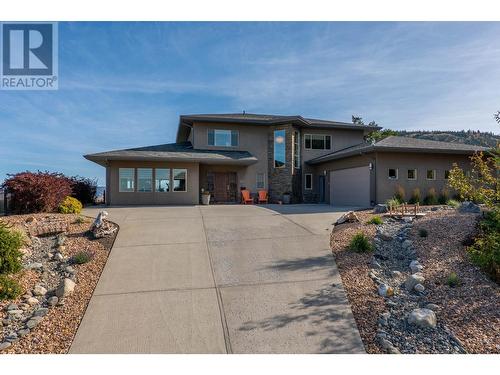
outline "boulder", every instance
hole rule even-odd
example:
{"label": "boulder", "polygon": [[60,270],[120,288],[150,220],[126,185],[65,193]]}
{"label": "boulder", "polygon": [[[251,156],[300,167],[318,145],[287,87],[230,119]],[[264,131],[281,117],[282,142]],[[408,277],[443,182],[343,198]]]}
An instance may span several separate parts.
{"label": "boulder", "polygon": [[423,284],[425,280],[424,276],[420,273],[416,273],[411,275],[410,275],[405,282],[405,287],[408,291],[412,291],[417,284]]}
{"label": "boulder", "polygon": [[476,204],[472,202],[468,201],[465,201],[464,203],[463,201],[459,207],[458,211],[462,213],[480,213],[481,211],[480,207]]}
{"label": "boulder", "polygon": [[378,214],[382,213],[386,213],[388,210],[386,205],[384,204],[378,204],[374,207],[373,212],[374,213]]}
{"label": "boulder", "polygon": [[44,287],[38,284],[34,286],[33,293],[36,296],[42,296],[46,295],[47,291]]}
{"label": "boulder", "polygon": [[413,310],[410,314],[408,318],[408,323],[416,325],[422,328],[435,328],[437,323],[437,319],[435,314],[432,310],[425,308],[419,308]]}
{"label": "boulder", "polygon": [[65,278],[60,284],[57,289],[55,293],[57,297],[62,298],[60,297],[65,297],[73,293],[75,286],[75,282],[68,278]]}
{"label": "boulder", "polygon": [[355,211],[348,211],[348,212],[342,215],[335,223],[335,225],[343,224],[344,223],[348,223],[359,222],[359,218],[357,216],[354,212]]}

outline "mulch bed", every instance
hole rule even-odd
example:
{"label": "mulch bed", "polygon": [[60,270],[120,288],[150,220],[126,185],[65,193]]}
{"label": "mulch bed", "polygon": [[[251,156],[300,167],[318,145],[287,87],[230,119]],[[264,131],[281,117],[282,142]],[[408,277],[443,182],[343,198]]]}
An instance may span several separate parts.
{"label": "mulch bed", "polygon": [[331,237],[331,247],[340,273],[344,288],[348,297],[354,317],[366,350],[369,353],[383,353],[376,342],[375,336],[377,331],[377,318],[384,311],[385,307],[384,299],[377,294],[376,286],[368,275],[370,270],[369,266],[372,255],[370,252],[365,254],[352,252],[347,248],[352,236],[359,232],[362,232],[371,238],[375,237],[376,226],[372,224],[366,224],[374,215],[370,211],[360,211],[356,213],[361,223],[343,224],[333,229]]}
{"label": "mulch bed", "polygon": [[[493,281],[483,272],[470,262],[464,243],[475,235],[478,216],[474,214],[462,214],[455,211],[438,211],[416,221],[411,233],[411,238],[414,242],[418,257],[424,266],[424,276],[426,280],[429,300],[439,305],[441,309],[438,315],[438,319],[443,319],[447,325],[455,334],[469,353],[500,353],[500,286]],[[461,281],[461,285],[456,287],[449,287],[446,282],[448,276],[451,272],[455,272]],[[421,227],[428,231],[428,238],[419,238],[418,231]]]}
{"label": "mulch bed", "polygon": [[[69,258],[81,251],[88,251],[94,255],[88,263],[73,266],[76,271],[77,283],[74,293],[64,298],[64,305],[51,308],[40,324],[28,334],[1,353],[27,353],[31,354],[46,353],[67,353],[69,349],[93,292],[106,262],[116,234],[107,238],[96,240],[91,239],[88,233],[92,221],[89,217],[83,224],[74,223],[77,215],[45,214],[35,214],[33,215],[18,215],[5,217],[0,219],[26,231],[25,220],[32,217],[39,221],[41,221],[48,217],[66,220],[69,225],[65,246],[64,255]],[[24,290],[30,290],[41,279],[41,274],[32,270],[23,270],[15,276],[23,287]],[[0,301],[0,319],[5,316],[4,308],[12,302],[17,303],[21,301],[21,296],[15,301]]]}

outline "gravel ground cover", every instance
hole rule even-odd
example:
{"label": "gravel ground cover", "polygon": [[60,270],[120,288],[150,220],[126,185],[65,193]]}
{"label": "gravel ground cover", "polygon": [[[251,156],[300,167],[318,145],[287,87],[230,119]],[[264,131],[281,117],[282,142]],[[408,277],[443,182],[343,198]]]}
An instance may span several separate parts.
{"label": "gravel ground cover", "polygon": [[[366,351],[372,353],[500,353],[500,308],[499,287],[469,261],[464,243],[474,236],[479,215],[459,212],[438,207],[428,211],[426,216],[414,221],[384,219],[383,225],[371,225],[366,222],[375,215],[370,211],[357,212],[360,223],[343,224],[335,227],[331,236],[331,245]],[[375,246],[375,252],[361,254],[352,252],[347,248],[352,235],[362,231],[371,238]],[[446,281],[451,272],[457,273],[461,284],[451,288]],[[421,229],[427,230],[427,237],[421,237]]]}
{"label": "gravel ground cover", "polygon": [[[76,221],[78,215],[43,214],[10,216],[0,219],[27,233],[30,226],[53,220],[66,220],[69,224],[68,232],[63,235],[49,235],[28,237],[29,241],[23,252],[23,270],[15,276],[23,288],[24,294],[13,301],[0,301],[0,341],[1,353],[67,353],[86,308],[105,264],[115,236],[94,240],[87,234],[93,219],[85,218],[84,222]],[[82,264],[75,263],[74,258],[80,251],[90,255],[90,260]]]}

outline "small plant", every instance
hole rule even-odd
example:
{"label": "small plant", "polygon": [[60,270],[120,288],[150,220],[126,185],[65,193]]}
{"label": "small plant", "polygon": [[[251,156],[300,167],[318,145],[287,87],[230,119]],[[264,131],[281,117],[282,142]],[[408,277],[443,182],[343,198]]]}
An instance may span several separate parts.
{"label": "small plant", "polygon": [[22,232],[10,229],[5,223],[0,222],[0,274],[6,274],[15,273],[21,270],[22,266],[21,262],[22,254],[19,250],[24,244],[25,240]]}
{"label": "small plant", "polygon": [[83,251],[81,251],[74,255],[72,259],[73,263],[78,264],[84,264],[88,262],[92,259],[92,254],[88,253],[90,252]]}
{"label": "small plant", "polygon": [[0,275],[0,300],[9,300],[14,299],[20,295],[23,291],[21,287],[17,281],[5,275]]}
{"label": "small plant", "polygon": [[394,208],[400,204],[402,203],[395,198],[390,198],[392,199],[389,199],[385,202],[387,206],[387,207],[391,207]]}
{"label": "small plant", "polygon": [[426,229],[422,228],[420,228],[418,232],[420,237],[424,238],[428,237],[428,231]]}
{"label": "small plant", "polygon": [[460,206],[460,202],[454,199],[451,199],[446,202],[447,205],[454,208],[458,208]]}
{"label": "small plant", "polygon": [[370,252],[374,249],[369,239],[366,235],[361,232],[360,232],[356,234],[355,234],[351,240],[349,245],[349,249],[355,252],[362,253],[366,252]]}
{"label": "small plant", "polygon": [[86,222],[85,218],[84,217],[79,215],[75,220],[74,223],[77,224],[82,224]]}
{"label": "small plant", "polygon": [[414,204],[419,203],[419,205],[422,201],[421,196],[421,192],[419,188],[415,188],[413,191],[409,201],[410,204]]}
{"label": "small plant", "polygon": [[80,213],[83,207],[80,201],[79,201],[75,198],[68,196],[67,196],[60,205],[58,209],[60,213],[67,214],[75,213],[78,214]]}
{"label": "small plant", "polygon": [[441,193],[438,199],[438,203],[441,204],[446,204],[450,199],[450,194],[449,190],[445,187],[441,190]]}
{"label": "small plant", "polygon": [[448,276],[446,282],[449,287],[456,287],[460,285],[461,283],[461,281],[458,276],[455,272],[451,272]]}
{"label": "small plant", "polygon": [[435,188],[430,188],[428,191],[427,195],[424,200],[424,204],[427,205],[434,205],[438,204],[438,200],[437,193]]}
{"label": "small plant", "polygon": [[406,194],[405,189],[400,185],[396,185],[395,190],[394,198],[400,203],[401,203],[405,202],[405,198]]}
{"label": "small plant", "polygon": [[368,224],[372,224],[379,225],[383,223],[383,221],[380,216],[375,216],[371,218],[368,222]]}

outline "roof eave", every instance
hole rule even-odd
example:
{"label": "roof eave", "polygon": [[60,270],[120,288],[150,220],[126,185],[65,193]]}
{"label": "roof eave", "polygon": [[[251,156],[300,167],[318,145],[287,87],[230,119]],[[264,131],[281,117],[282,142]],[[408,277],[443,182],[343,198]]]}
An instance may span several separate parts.
{"label": "roof eave", "polygon": [[135,155],[123,156],[117,156],[111,155],[105,156],[93,154],[90,155],[84,155],[84,158],[102,166],[107,166],[109,161],[155,161],[180,162],[193,163],[208,164],[213,165],[217,164],[224,165],[251,165],[257,163],[258,159],[254,157],[243,158],[239,159],[224,158],[216,159],[197,157],[180,157],[148,156]]}

